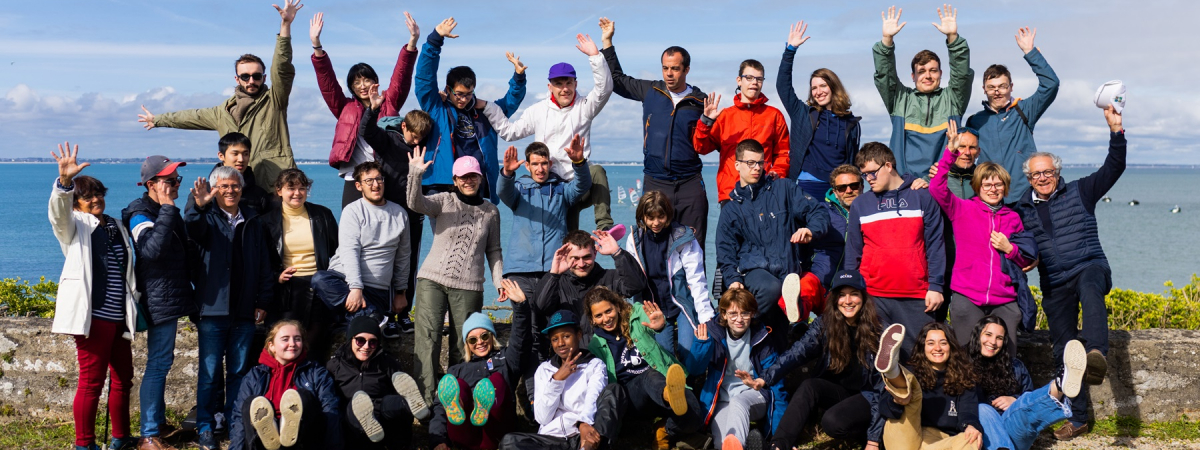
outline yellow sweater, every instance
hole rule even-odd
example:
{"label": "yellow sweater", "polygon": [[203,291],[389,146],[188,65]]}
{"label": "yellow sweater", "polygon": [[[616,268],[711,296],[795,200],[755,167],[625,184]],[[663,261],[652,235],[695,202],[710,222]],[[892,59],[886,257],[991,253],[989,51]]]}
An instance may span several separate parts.
{"label": "yellow sweater", "polygon": [[284,267],[297,267],[294,276],[313,276],[317,270],[314,242],[309,215],[305,207],[293,208],[284,202],[282,206],[283,216],[282,226],[284,243],[282,257]]}

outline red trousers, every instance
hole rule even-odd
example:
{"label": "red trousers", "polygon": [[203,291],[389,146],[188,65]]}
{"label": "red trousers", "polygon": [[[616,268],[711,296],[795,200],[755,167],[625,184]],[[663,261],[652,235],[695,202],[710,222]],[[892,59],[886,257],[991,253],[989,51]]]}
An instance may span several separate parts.
{"label": "red trousers", "polygon": [[85,447],[95,442],[95,425],[99,401],[109,371],[113,374],[108,399],[108,411],[112,426],[112,436],[118,438],[130,438],[130,414],[129,403],[133,373],[131,342],[121,336],[125,331],[125,324],[107,321],[93,318],[91,325],[89,337],[75,335],[79,372],[78,384],[73,404],[76,444]]}

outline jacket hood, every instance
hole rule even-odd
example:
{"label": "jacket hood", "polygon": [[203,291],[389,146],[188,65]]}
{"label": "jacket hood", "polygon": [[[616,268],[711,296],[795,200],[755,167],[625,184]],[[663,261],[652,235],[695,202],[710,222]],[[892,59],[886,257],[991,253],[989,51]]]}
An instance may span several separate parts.
{"label": "jacket hood", "polygon": [[749,103],[743,102],[740,93],[734,95],[734,107],[741,109],[750,109],[764,105],[768,102],[768,97],[760,92],[759,96]]}
{"label": "jacket hood", "polygon": [[840,200],[836,196],[836,195],[831,187],[825,194],[825,201],[840,214],[844,217],[848,217],[849,213],[848,209],[842,206]]}
{"label": "jacket hood", "polygon": [[560,176],[552,171],[550,171],[549,176],[545,182],[539,183],[534,180],[531,175],[527,173],[516,178],[515,182],[520,188],[525,189],[544,186],[548,184],[566,182]]}

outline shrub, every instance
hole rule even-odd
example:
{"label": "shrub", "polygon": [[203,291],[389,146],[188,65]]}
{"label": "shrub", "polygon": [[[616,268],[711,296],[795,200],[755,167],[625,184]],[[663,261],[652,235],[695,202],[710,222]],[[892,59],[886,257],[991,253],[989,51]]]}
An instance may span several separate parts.
{"label": "shrub", "polygon": [[[1107,295],[1105,299],[1108,316],[1109,328],[1113,330],[1132,330],[1156,328],[1170,328],[1200,330],[1200,276],[1193,274],[1189,283],[1181,288],[1176,288],[1172,281],[1164,282],[1166,289],[1163,294],[1143,293],[1114,287]],[[1041,309],[1042,294],[1039,288],[1030,286],[1039,306],[1037,329],[1048,329],[1044,312]]]}
{"label": "shrub", "polygon": [[58,287],[57,283],[47,280],[42,276],[37,284],[30,285],[28,280],[23,280],[19,277],[0,280],[0,310],[5,315],[31,317],[53,317],[55,305],[54,300]]}

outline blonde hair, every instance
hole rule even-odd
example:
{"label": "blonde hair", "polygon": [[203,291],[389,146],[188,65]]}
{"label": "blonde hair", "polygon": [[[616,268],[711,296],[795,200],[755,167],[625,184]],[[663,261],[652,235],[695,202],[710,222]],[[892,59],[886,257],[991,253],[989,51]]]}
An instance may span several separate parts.
{"label": "blonde hair", "polygon": [[266,335],[266,339],[264,344],[264,348],[270,355],[275,356],[274,352],[271,349],[271,345],[275,337],[280,329],[285,326],[292,326],[296,327],[301,337],[301,347],[303,350],[305,330],[303,326],[299,321],[293,320],[280,320],[274,324]]}
{"label": "blonde hair", "polygon": [[[469,362],[474,355],[471,348],[465,341],[462,343],[463,347],[463,354],[464,362]],[[489,331],[491,335],[491,347],[493,351],[497,350],[499,347],[499,343],[496,337],[496,333]]]}

